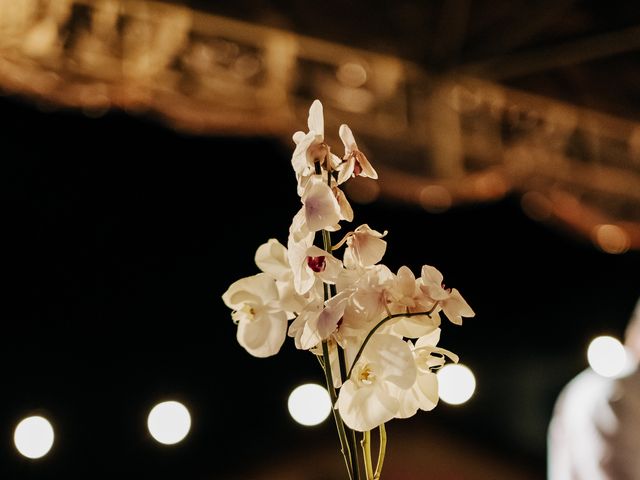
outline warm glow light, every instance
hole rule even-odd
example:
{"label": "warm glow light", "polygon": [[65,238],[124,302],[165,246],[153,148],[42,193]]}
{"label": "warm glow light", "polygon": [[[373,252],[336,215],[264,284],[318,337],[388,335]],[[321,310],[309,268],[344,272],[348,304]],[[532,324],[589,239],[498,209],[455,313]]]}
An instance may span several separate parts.
{"label": "warm glow light", "polygon": [[367,81],[367,70],[359,63],[353,62],[349,62],[341,65],[336,72],[337,79],[345,86],[355,88],[361,87]]}
{"label": "warm glow light", "polygon": [[306,426],[313,426],[322,423],[329,415],[331,411],[331,402],[329,394],[325,388],[316,384],[304,384],[294,389],[290,395],[288,401],[288,409],[290,414],[295,421]]}
{"label": "warm glow light", "polygon": [[470,399],[474,392],[476,387],[476,382],[475,377],[470,369],[464,365],[460,364],[447,364],[438,371],[438,381],[439,395],[442,400],[448,404],[457,405],[464,403]]}
{"label": "warm glow light", "polygon": [[592,237],[596,244],[605,252],[613,254],[620,254],[628,251],[630,244],[630,240],[629,236],[625,230],[615,225],[609,224],[597,225],[593,230]]}
{"label": "warm glow light", "polygon": [[191,420],[189,412],[183,404],[175,401],[167,401],[158,404],[150,411],[147,422],[149,431],[155,440],[163,444],[170,445],[178,443],[185,438],[189,431],[191,426]]}
{"label": "warm glow light", "polygon": [[26,418],[19,422],[14,433],[14,442],[17,449],[23,456],[33,459],[41,458],[49,452],[54,442],[54,432],[52,426],[48,420],[40,416],[32,416]]}
{"label": "warm glow light", "polygon": [[588,348],[587,355],[589,364],[594,371],[600,375],[606,377],[615,377],[621,374],[624,370],[627,364],[627,354],[625,349],[621,342],[615,338],[610,336],[600,336],[591,341]]}
{"label": "warm glow light", "polygon": [[439,213],[445,211],[451,207],[453,200],[449,190],[442,186],[438,185],[427,185],[420,192],[420,203],[424,209],[432,213]]}
{"label": "warm glow light", "polygon": [[482,199],[493,199],[504,195],[507,191],[509,187],[505,178],[499,174],[494,172],[490,172],[476,177],[473,186],[475,195]]}
{"label": "warm glow light", "polygon": [[524,212],[531,218],[535,220],[542,221],[548,220],[551,218],[553,210],[553,206],[547,197],[540,193],[535,191],[528,191],[521,197],[521,205]]}

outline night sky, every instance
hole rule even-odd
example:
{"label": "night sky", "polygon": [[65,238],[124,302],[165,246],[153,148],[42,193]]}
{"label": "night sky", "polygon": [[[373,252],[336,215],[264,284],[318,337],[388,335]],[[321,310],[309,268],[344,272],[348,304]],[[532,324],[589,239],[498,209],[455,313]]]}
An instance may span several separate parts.
{"label": "night sky", "polygon": [[[304,381],[322,382],[321,370],[312,355],[295,349],[289,338],[279,355],[268,359],[253,358],[236,344],[234,323],[220,296],[233,281],[258,272],[252,258],[257,247],[271,237],[286,243],[289,224],[299,205],[290,158],[293,146],[274,138],[195,136],[173,130],[148,115],[114,111],[95,119],[75,111],[55,110],[3,96],[0,100],[0,153],[4,193],[3,306],[1,342],[0,479],[69,478],[78,473],[93,478],[136,474],[145,478],[229,478],[253,462],[277,462],[288,452],[314,446],[322,439],[337,442],[330,421],[311,431],[295,425],[288,416],[285,399],[293,388]],[[545,431],[553,401],[564,383],[586,366],[585,347],[593,335],[608,333],[619,337],[640,293],[640,255],[637,251],[616,256],[602,253],[589,242],[560,229],[528,219],[520,208],[518,198],[511,196],[493,203],[460,206],[442,214],[429,214],[417,207],[380,200],[368,205],[353,204],[356,226],[365,222],[378,231],[389,230],[386,263],[393,271],[406,264],[417,274],[424,263],[442,270],[447,286],[458,288],[477,313],[462,326],[443,323],[441,346],[455,351],[479,379],[476,395],[464,408],[443,405],[401,423],[417,426],[426,421],[514,458],[541,475],[544,471]],[[147,411],[155,402],[170,398],[183,401],[192,411],[193,429],[186,441],[174,448],[157,446],[145,429]],[[56,442],[50,455],[36,462],[19,457],[12,443],[13,428],[22,417],[36,412],[49,416],[56,430]]]}

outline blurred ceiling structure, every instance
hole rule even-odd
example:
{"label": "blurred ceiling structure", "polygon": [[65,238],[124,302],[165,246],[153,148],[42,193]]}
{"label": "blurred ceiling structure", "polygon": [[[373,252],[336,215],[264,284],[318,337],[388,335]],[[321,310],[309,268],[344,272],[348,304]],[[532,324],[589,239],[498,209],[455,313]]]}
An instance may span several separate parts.
{"label": "blurred ceiling structure", "polygon": [[270,135],[291,143],[290,134],[305,124],[310,101],[320,97],[325,108],[328,140],[335,145],[338,118],[348,123],[380,173],[380,182],[352,181],[351,197],[363,203],[382,197],[421,205],[429,212],[439,212],[463,202],[492,201],[514,192],[520,195],[523,210],[534,219],[563,225],[611,254],[640,248],[640,9],[632,2],[521,1],[503,2],[448,0],[437,2],[397,2],[376,8],[330,1],[313,13],[305,2],[289,2],[279,8],[244,0],[214,6],[206,2],[165,2],[110,0],[0,0],[0,86],[5,93],[24,95],[45,108],[72,107],[96,117],[113,108],[156,116],[176,128],[198,134]]}

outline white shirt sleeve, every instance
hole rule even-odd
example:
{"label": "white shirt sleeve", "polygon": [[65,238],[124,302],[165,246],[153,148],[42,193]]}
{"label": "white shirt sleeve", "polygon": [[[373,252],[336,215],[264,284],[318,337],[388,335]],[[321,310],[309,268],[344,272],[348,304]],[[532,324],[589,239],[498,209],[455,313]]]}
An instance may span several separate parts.
{"label": "white shirt sleeve", "polygon": [[548,463],[547,468],[548,480],[640,480],[640,369],[621,379],[608,379],[600,376],[587,368],[566,385],[558,397],[549,426],[547,442]]}

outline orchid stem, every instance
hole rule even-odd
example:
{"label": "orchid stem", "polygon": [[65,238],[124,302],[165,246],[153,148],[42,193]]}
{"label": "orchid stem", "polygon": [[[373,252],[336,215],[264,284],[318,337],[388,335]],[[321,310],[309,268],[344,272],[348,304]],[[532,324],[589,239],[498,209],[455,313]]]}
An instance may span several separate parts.
{"label": "orchid stem", "polygon": [[371,446],[370,431],[365,431],[363,434],[363,438],[361,444],[364,456],[364,460],[366,475],[366,480],[373,480],[374,476],[371,454]]}
{"label": "orchid stem", "polygon": [[327,387],[330,396],[334,418],[338,432],[343,456],[345,460],[350,480],[359,480],[359,478],[354,476],[354,469],[352,463],[352,455],[346,433],[344,424],[338,411],[335,407],[337,401],[337,397],[333,382],[330,360],[329,355],[329,350],[327,341],[322,341],[322,348],[324,363],[324,370]]}
{"label": "orchid stem", "polygon": [[357,450],[357,444],[356,435],[354,430],[349,429],[351,438],[350,437],[350,442],[352,454],[352,463],[354,467],[354,474],[357,479],[360,480],[361,477],[359,460]]}
{"label": "orchid stem", "polygon": [[386,452],[387,437],[386,432],[385,424],[383,422],[379,427],[380,440],[379,441],[379,449],[378,460],[377,460],[375,473],[372,480],[380,480],[381,474],[382,469]]}
{"label": "orchid stem", "polygon": [[393,314],[389,315],[382,320],[372,328],[365,338],[364,342],[360,347],[351,365],[347,376],[345,381],[350,379],[352,373],[355,365],[356,365],[370,339],[377,330],[383,325],[390,320],[394,318],[403,317],[408,317],[424,315],[431,317],[431,315],[439,303],[437,301],[428,312],[412,312]]}
{"label": "orchid stem", "polygon": [[[350,480],[360,480],[357,453],[354,442],[349,439],[346,428],[339,412],[336,407],[337,399],[337,394],[334,386],[333,375],[329,352],[329,347],[326,339],[322,344],[323,360],[325,376],[326,381],[331,400],[333,414],[338,433],[342,451]],[[322,230],[322,237],[325,250],[331,253],[331,241],[330,234],[327,230]],[[331,298],[331,289],[328,284],[324,284],[324,300],[326,301]]]}

